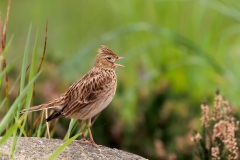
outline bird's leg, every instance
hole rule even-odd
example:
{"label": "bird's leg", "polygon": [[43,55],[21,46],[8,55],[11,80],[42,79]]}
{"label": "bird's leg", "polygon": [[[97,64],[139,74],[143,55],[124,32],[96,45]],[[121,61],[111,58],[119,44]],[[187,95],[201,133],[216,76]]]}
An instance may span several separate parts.
{"label": "bird's leg", "polygon": [[86,121],[86,125],[87,125],[90,138],[90,141],[88,142],[92,143],[90,144],[97,148],[101,147],[99,146],[101,145],[98,145],[94,142],[93,137],[91,131],[91,129],[90,129],[92,125],[91,123],[91,119],[87,119]]}
{"label": "bird's leg", "polygon": [[85,142],[87,141],[84,135],[84,133],[82,127],[82,120],[78,120],[79,126],[80,124],[80,128],[82,135],[82,139],[81,140]]}

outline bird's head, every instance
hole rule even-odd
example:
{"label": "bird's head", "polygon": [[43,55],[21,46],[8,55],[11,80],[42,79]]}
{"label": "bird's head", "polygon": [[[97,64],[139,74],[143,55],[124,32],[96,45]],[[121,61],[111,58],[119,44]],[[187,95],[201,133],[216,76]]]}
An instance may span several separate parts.
{"label": "bird's head", "polygon": [[117,64],[114,62],[121,59],[124,57],[120,57],[118,56],[111,50],[106,46],[102,45],[102,48],[99,48],[98,51],[94,65],[96,67],[109,68],[116,69],[118,67],[124,67],[123,65]]}

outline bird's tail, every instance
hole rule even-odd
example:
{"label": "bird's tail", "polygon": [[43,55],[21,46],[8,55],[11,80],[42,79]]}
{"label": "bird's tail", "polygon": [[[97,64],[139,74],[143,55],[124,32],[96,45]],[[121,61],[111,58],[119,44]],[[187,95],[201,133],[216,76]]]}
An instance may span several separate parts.
{"label": "bird's tail", "polygon": [[63,117],[63,116],[60,111],[55,111],[45,120],[48,122],[54,119],[58,118]]}
{"label": "bird's tail", "polygon": [[[28,111],[28,112],[32,112],[42,110],[47,108],[51,108],[52,107],[48,105],[50,104],[43,104],[35,106],[29,108]],[[24,109],[19,113],[24,114],[26,111],[26,109]]]}
{"label": "bird's tail", "polygon": [[[64,98],[63,96],[59,98],[58,98],[43,104],[31,107],[27,110],[30,112],[38,111],[40,110],[47,109],[51,108],[57,111],[59,111],[63,108],[64,104]],[[24,114],[26,111],[26,109],[24,109],[19,113]]]}

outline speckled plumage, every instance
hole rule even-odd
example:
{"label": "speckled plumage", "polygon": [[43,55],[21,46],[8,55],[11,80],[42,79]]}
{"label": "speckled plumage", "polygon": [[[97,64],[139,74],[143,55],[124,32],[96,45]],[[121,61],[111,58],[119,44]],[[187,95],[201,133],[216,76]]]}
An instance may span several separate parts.
{"label": "speckled plumage", "polygon": [[[33,111],[42,110],[48,108],[55,110],[47,119],[48,122],[56,118],[65,117],[73,118],[78,119],[82,133],[82,128],[81,124],[82,120],[86,120],[87,125],[90,136],[90,142],[86,141],[83,134],[81,135],[85,142],[90,143],[97,147],[98,147],[93,140],[90,129],[91,125],[91,118],[103,110],[112,100],[115,94],[116,89],[117,85],[117,79],[115,71],[117,67],[122,66],[113,62],[120,59],[123,57],[119,57],[112,51],[107,47],[102,45],[102,48],[98,49],[98,53],[95,60],[94,67],[85,75],[80,79],[75,82],[63,95],[47,103],[36,106],[29,108],[29,111]],[[27,110],[23,110],[22,113],[23,113]]]}

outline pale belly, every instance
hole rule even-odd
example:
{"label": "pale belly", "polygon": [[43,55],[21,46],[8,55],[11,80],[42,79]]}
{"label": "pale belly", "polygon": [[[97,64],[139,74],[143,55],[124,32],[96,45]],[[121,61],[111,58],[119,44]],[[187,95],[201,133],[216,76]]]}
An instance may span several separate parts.
{"label": "pale belly", "polygon": [[[112,100],[115,94],[116,93],[111,93],[113,94],[110,94],[106,100],[101,99],[81,109],[77,112],[69,117],[71,117],[71,118],[84,120],[92,118],[94,116],[99,113],[109,105],[109,104]],[[99,107],[96,107],[97,106]]]}

